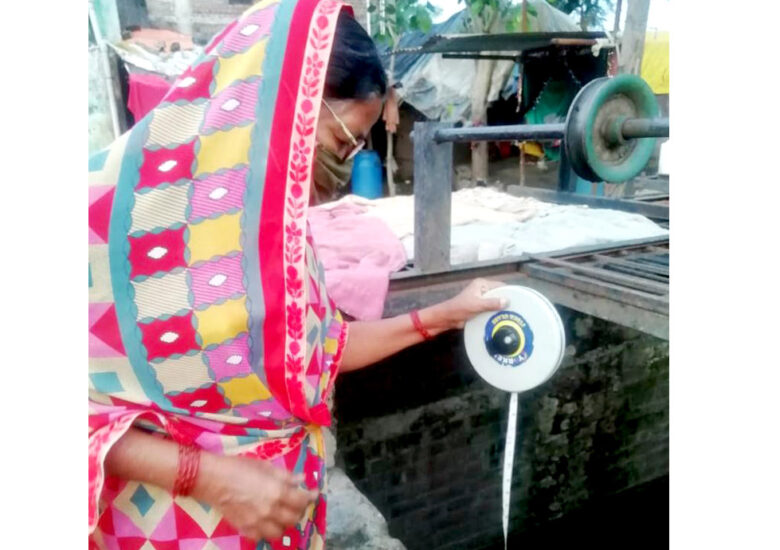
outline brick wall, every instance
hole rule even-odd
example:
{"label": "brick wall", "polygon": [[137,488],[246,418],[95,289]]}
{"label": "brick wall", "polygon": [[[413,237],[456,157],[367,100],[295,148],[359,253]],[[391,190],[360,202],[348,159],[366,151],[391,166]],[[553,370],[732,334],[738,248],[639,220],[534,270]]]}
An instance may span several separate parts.
{"label": "brick wall", "polygon": [[[191,0],[193,27],[193,37],[196,42],[204,44],[227,24],[242,13],[252,2],[241,4],[236,3],[232,4],[227,0]],[[179,30],[174,11],[174,0],[146,0],[150,23],[155,27]],[[352,5],[357,19],[365,26],[366,20],[366,0],[344,0]]]}
{"label": "brick wall", "polygon": [[[467,362],[460,335],[452,334],[409,350],[375,367],[341,376],[337,383],[336,404],[338,451],[337,462],[388,519],[391,535],[400,539],[409,549],[503,548],[501,529],[501,469],[509,396],[484,384]],[[625,328],[562,309],[569,345],[566,360],[557,375],[542,387],[521,396],[520,422],[514,472],[510,526],[516,544],[529,541],[532,534],[618,497],[668,477],[668,343]],[[663,501],[635,514],[637,521],[655,524],[656,534],[661,533],[669,511]],[[613,529],[609,521],[597,514],[589,529]]]}

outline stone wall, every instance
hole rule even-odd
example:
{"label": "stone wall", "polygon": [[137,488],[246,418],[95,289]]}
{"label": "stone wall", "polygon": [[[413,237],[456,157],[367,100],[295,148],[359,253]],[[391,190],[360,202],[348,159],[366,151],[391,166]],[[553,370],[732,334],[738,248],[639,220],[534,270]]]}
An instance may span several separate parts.
{"label": "stone wall", "polygon": [[[342,375],[337,382],[336,405],[338,450],[337,462],[387,519],[391,535],[401,540],[409,549],[503,548],[501,529],[501,471],[509,396],[483,383],[468,363],[460,334],[454,333],[416,347],[369,369]],[[668,473],[668,343],[638,332],[560,308],[567,331],[567,358],[556,376],[544,386],[522,395],[513,484],[510,529],[517,544],[530,540],[531,534],[622,495],[638,491],[649,483],[662,484]],[[668,520],[668,503],[655,503],[637,514],[637,521],[654,523],[658,535]],[[608,520],[601,518],[603,525],[593,524],[592,529],[610,529]]]}

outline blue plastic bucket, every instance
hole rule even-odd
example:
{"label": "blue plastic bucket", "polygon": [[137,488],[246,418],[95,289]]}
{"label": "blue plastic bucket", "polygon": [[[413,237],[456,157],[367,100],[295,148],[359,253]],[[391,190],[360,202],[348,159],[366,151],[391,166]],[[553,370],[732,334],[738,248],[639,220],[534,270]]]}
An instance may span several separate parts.
{"label": "blue plastic bucket", "polygon": [[594,183],[583,179],[578,177],[576,183],[575,193],[580,194],[587,195],[604,196],[604,182],[599,182],[595,184],[595,190],[594,187]]}
{"label": "blue plastic bucket", "polygon": [[375,199],[382,197],[382,169],[380,159],[378,155],[375,151],[362,151],[355,155],[351,178],[352,193],[369,199]]}

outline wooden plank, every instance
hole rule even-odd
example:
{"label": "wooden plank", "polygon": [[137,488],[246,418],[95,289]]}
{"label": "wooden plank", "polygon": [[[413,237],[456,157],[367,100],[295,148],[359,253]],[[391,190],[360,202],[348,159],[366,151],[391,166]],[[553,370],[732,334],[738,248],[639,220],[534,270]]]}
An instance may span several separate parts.
{"label": "wooden plank", "polygon": [[596,40],[589,39],[559,38],[555,38],[550,42],[554,45],[559,46],[591,46],[596,44]]}
{"label": "wooden plank", "polygon": [[650,0],[628,0],[626,19],[624,31],[620,41],[620,56],[619,73],[640,75],[641,67],[648,18]]}

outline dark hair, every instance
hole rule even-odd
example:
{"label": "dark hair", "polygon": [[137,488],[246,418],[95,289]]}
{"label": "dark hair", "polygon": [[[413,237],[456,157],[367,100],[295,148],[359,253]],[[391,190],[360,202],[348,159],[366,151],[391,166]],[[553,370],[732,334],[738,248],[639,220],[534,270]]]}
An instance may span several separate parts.
{"label": "dark hair", "polygon": [[386,94],[387,84],[386,75],[374,43],[360,24],[348,13],[342,10],[338,19],[325,82],[324,97],[330,99],[353,99],[364,100],[376,96],[382,97]]}

